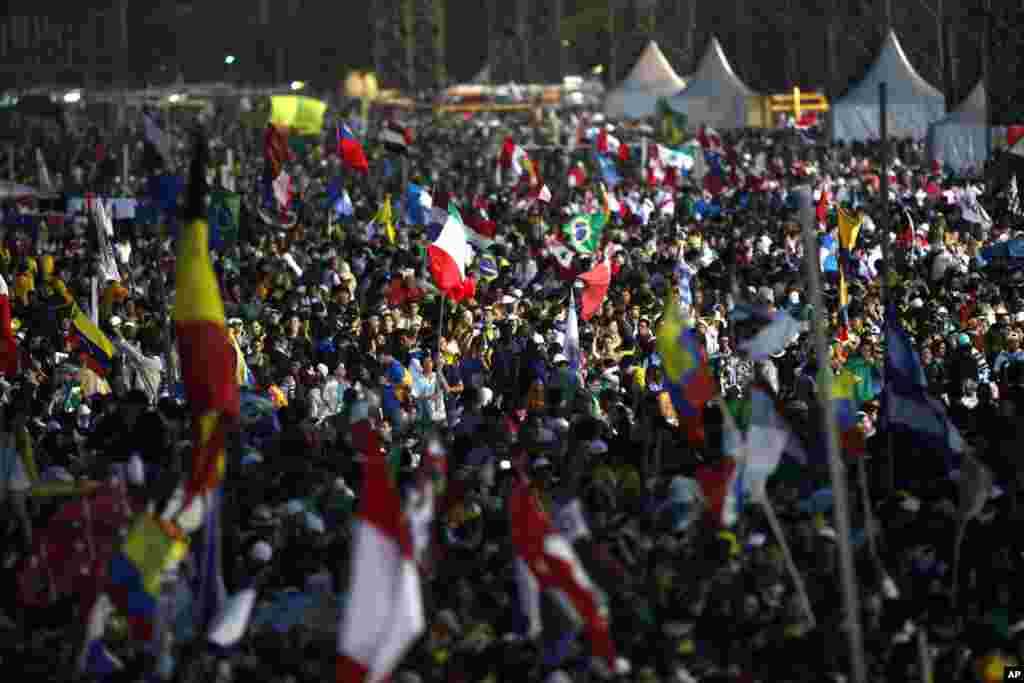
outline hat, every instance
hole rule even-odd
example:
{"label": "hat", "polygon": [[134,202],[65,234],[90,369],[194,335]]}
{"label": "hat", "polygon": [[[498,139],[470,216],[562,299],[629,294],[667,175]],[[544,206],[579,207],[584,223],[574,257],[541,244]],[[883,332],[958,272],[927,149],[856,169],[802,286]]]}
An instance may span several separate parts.
{"label": "hat", "polygon": [[563,354],[559,353],[554,356],[553,361],[554,364],[564,363],[568,363],[567,357]]}
{"label": "hat", "polygon": [[110,317],[109,322],[110,326],[115,328],[121,326],[122,322],[121,318],[115,315]]}

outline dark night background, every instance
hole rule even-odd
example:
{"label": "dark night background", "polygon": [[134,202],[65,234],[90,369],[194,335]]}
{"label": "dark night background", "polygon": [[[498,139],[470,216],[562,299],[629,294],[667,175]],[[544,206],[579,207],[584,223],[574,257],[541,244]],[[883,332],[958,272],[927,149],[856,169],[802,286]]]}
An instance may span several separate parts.
{"label": "dark night background", "polygon": [[[398,5],[416,5],[416,69],[431,50],[431,31],[421,29],[433,8],[443,7],[443,43],[449,83],[471,79],[490,58],[494,81],[554,81],[559,77],[558,34],[551,28],[561,24],[571,42],[562,59],[567,74],[610,62],[607,6],[615,7],[615,65],[618,78],[627,71],[648,39],[655,38],[680,74],[689,73],[712,32],[718,35],[739,76],[760,92],[780,92],[796,84],[838,95],[861,76],[875,55],[885,24],[885,0],[560,0],[332,0],[275,0],[269,3],[269,24],[260,25],[260,0],[162,0],[126,3],[124,41],[118,0],[74,4],[52,0],[9,0],[4,22],[9,48],[4,63],[3,86],[171,84],[180,73],[187,81],[233,80],[255,84],[302,79],[320,88],[334,87],[350,68],[374,67],[374,17],[384,17],[380,25],[397,26]],[[928,80],[948,93],[954,106],[981,77],[985,0],[890,0],[891,20],[914,67]],[[996,119],[1019,119],[1018,72],[1024,45],[1024,10],[1019,2],[992,0],[992,80]],[[395,46],[398,29],[377,54],[385,86],[405,86]],[[938,25],[944,25],[943,35],[950,73],[944,74],[939,56]],[[223,63],[227,53],[239,59],[230,71]],[[417,90],[429,86],[429,69],[417,82]],[[936,11],[943,6],[944,23],[937,22]],[[554,19],[559,3],[564,22]]]}

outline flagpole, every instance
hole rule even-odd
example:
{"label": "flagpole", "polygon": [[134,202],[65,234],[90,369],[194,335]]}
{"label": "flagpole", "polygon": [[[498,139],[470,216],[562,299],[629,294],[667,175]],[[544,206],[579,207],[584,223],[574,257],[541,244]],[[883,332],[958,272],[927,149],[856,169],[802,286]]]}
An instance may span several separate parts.
{"label": "flagpole", "polygon": [[439,322],[437,348],[439,354],[441,351],[441,339],[445,336],[444,327],[444,320],[446,295],[442,292],[441,297],[440,311]]}
{"label": "flagpole", "polygon": [[[836,418],[830,403],[832,388],[831,374],[825,371],[820,373],[819,400],[825,404],[824,421],[828,459],[834,499],[834,515],[837,529],[840,569],[846,618],[844,623],[849,641],[852,683],[868,683],[861,626],[858,587],[852,548],[845,468],[841,460]],[[820,268],[816,257],[818,246],[815,228],[816,220],[812,194],[809,186],[803,185],[796,189],[800,202],[800,211],[811,301],[814,312],[812,322],[818,367],[824,369],[830,367],[824,324],[828,320],[822,294]],[[883,243],[886,236],[883,232]]]}
{"label": "flagpole", "polygon": [[[882,209],[879,215],[880,223],[882,257],[879,272],[881,279],[881,297],[883,310],[888,316],[888,307],[891,300],[889,294],[889,273],[890,255],[889,232],[889,163],[887,83],[881,82],[879,86],[879,127],[882,156],[882,163],[880,183],[881,205]],[[893,430],[887,430],[887,449],[886,488],[891,494],[895,489],[895,446]]]}
{"label": "flagpole", "polygon": [[760,498],[759,502],[765,514],[766,518],[783,554],[784,562],[796,588],[799,600],[812,629],[816,628],[816,621],[810,600],[806,590],[806,586],[793,558],[792,554],[780,523],[768,497],[765,495]]}

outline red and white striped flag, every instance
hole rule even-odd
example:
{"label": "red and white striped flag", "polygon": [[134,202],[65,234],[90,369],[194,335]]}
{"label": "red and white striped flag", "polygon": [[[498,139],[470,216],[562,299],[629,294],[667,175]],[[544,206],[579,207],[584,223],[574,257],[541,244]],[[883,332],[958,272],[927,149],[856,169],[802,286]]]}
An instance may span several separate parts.
{"label": "red and white striped flag", "polygon": [[550,590],[561,598],[560,602],[585,628],[595,655],[605,661],[610,669],[615,670],[616,655],[606,608],[599,590],[591,581],[568,540],[559,534],[532,494],[527,479],[521,476],[510,493],[509,504],[512,542],[516,550],[520,589],[526,594],[521,596],[527,614],[531,616],[531,632],[537,631],[537,596],[541,590]]}
{"label": "red and white striped flag", "polygon": [[411,533],[407,518],[403,514],[399,492],[391,478],[379,442],[379,436],[367,419],[352,426],[353,443],[365,447],[364,481],[359,513],[354,523],[350,597],[343,611],[339,625],[336,679],[338,683],[373,683],[387,679],[410,647],[426,628],[418,571],[414,559]]}

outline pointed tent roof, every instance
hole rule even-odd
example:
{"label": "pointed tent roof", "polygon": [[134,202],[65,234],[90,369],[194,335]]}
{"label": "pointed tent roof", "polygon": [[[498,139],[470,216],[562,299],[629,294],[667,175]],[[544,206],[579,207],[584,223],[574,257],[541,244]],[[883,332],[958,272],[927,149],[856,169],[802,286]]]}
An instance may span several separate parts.
{"label": "pointed tent roof", "polygon": [[670,97],[686,88],[686,83],[674,70],[655,41],[650,41],[643,51],[629,74],[608,94],[605,104],[605,114],[613,118],[641,118],[655,114],[658,99]]}
{"label": "pointed tent roof", "polygon": [[987,109],[987,96],[984,81],[980,80],[965,99],[961,103],[946,119],[960,123],[975,123],[984,125],[987,121],[986,111]]}
{"label": "pointed tent roof", "polygon": [[746,85],[736,74],[728,60],[720,43],[716,36],[712,36],[710,42],[695,74],[682,97],[714,97],[722,95],[725,89],[732,90],[734,95],[749,96],[757,94]]}
{"label": "pointed tent roof", "polygon": [[915,104],[924,99],[933,99],[944,100],[943,94],[919,75],[909,61],[894,31],[890,31],[885,40],[877,58],[863,79],[836,103],[865,103],[877,104],[880,83],[887,82],[887,100],[890,105]]}

